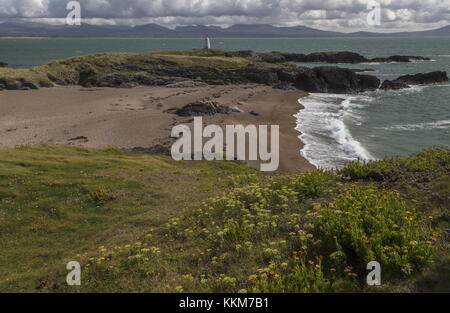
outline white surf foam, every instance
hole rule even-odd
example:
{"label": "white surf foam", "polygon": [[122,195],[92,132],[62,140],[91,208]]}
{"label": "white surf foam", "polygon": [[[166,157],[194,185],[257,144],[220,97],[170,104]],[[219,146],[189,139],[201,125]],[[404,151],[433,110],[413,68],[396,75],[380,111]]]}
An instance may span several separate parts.
{"label": "white surf foam", "polygon": [[348,95],[324,94],[309,94],[311,95],[298,101],[305,107],[297,115],[297,130],[303,134],[300,137],[305,145],[301,152],[304,157],[314,165],[319,168],[328,169],[340,168],[350,161],[365,160],[373,159],[367,150],[356,140],[352,137],[343,120],[350,110],[352,106],[352,101],[357,97]]}
{"label": "white surf foam", "polygon": [[440,121],[411,124],[405,124],[397,125],[386,127],[381,128],[381,129],[386,130],[397,130],[408,131],[421,130],[444,129],[450,128],[450,120],[440,120]]}

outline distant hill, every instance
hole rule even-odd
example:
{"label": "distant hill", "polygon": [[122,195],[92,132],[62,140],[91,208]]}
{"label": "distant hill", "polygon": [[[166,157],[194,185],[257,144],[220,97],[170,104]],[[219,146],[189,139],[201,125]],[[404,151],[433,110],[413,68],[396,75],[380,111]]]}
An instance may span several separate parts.
{"label": "distant hill", "polygon": [[294,38],[308,38],[365,37],[450,37],[450,25],[445,27],[433,30],[413,32],[382,33],[364,32],[345,33],[329,31],[325,31],[303,26],[285,27],[277,27],[267,24],[239,24],[224,28],[213,26],[196,25],[188,26],[179,26],[174,29],[170,29],[156,24],[149,24],[132,27],[124,26],[103,26],[84,24],[77,26],[62,25],[58,26],[38,23],[14,22],[5,22],[0,24],[0,37],[10,37],[8,36],[27,37],[149,37],[153,38],[172,37],[201,37],[206,36],[232,38],[250,38],[254,37],[263,38],[275,38],[279,37]]}

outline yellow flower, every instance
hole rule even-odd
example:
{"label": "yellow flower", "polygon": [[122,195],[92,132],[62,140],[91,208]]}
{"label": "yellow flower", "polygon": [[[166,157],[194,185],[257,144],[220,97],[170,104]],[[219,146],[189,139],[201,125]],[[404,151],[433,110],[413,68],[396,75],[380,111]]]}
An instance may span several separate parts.
{"label": "yellow flower", "polygon": [[250,275],[248,279],[249,281],[253,281],[257,280],[257,275]]}

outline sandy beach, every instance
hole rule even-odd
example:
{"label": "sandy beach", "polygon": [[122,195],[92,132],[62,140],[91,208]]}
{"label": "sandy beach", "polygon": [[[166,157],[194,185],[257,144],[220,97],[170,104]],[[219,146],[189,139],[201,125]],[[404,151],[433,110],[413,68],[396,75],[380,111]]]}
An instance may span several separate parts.
{"label": "sandy beach", "polygon": [[[301,108],[298,99],[306,95],[304,92],[277,90],[267,86],[252,85],[240,86],[214,86],[186,88],[140,87],[131,89],[103,88],[59,87],[27,91],[0,91],[0,147],[12,147],[18,145],[30,145],[48,142],[63,145],[77,145],[95,148],[101,148],[113,146],[127,149],[140,148],[144,151],[161,146],[169,147],[174,140],[169,136],[173,126],[181,124],[192,125],[192,117],[182,117],[164,112],[169,109],[178,108],[199,100],[211,100],[223,105],[234,106],[243,111],[230,114],[219,114],[203,117],[204,124],[214,124],[222,126],[229,124],[280,125],[280,161],[279,172],[285,173],[289,172],[294,173],[309,171],[315,168],[299,154],[303,146],[299,138],[299,132],[295,130],[296,120],[294,116]],[[259,166],[259,162],[247,162],[253,166]],[[253,111],[259,115],[249,114]]]}

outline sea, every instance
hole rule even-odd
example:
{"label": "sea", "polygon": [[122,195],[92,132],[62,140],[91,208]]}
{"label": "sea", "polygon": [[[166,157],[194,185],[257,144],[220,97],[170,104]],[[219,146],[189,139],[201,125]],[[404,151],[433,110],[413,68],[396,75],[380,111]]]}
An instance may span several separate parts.
{"label": "sea", "polygon": [[[299,100],[304,107],[299,106],[297,129],[301,132],[301,139],[306,146],[299,152],[317,167],[326,169],[339,168],[352,161],[367,161],[393,157],[409,156],[429,148],[448,148],[450,144],[450,83],[425,86],[418,86],[398,91],[376,91],[353,95],[313,94]],[[216,39],[211,40],[212,47],[227,50],[252,50],[261,52],[278,51],[298,53],[307,53],[323,51],[341,51],[346,50],[359,53],[369,58],[397,55],[423,56],[431,58],[431,61],[381,64],[375,63],[350,65],[346,64],[336,64],[341,67],[376,70],[367,74],[378,76],[382,80],[395,78],[402,75],[438,71],[446,71],[450,73],[450,38],[409,38],[305,39]],[[17,39],[5,38],[0,40],[0,61],[6,62],[16,68],[25,68],[44,64],[56,59],[105,52],[123,52],[142,53],[167,50],[200,48],[204,42],[202,38],[184,39],[139,39],[101,38],[83,39],[55,38]],[[308,64],[303,63],[298,65],[311,67],[325,65],[320,63]]]}

